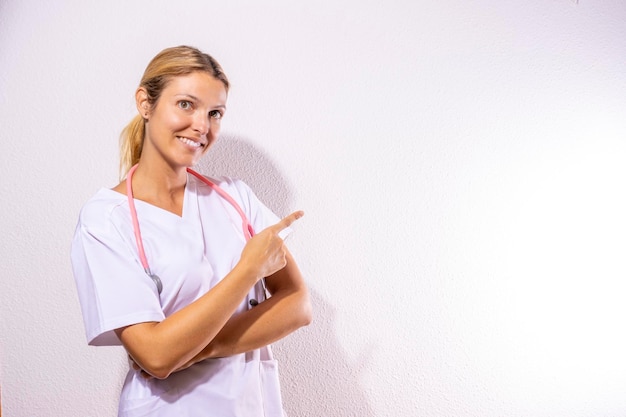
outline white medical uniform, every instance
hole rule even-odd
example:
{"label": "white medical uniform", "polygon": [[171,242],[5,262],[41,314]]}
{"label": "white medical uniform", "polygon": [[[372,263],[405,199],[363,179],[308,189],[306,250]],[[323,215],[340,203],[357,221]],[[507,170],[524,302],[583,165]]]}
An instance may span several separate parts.
{"label": "white medical uniform", "polygon": [[[246,241],[242,229],[242,219],[232,205],[201,181],[188,173],[182,217],[139,200],[135,202],[145,252],[150,268],[162,280],[163,288],[160,297],[155,284],[142,267],[138,253],[126,196],[109,189],[101,189],[82,209],[72,245],[71,257],[89,345],[121,345],[114,329],[142,322],[158,322],[194,301],[218,283],[237,263]],[[243,354],[200,362],[163,380],[142,378],[138,371],[130,369],[123,385],[119,406],[119,417],[155,416],[270,417],[283,417],[277,366],[268,347]],[[243,182],[223,177],[212,180],[236,200],[257,232],[277,222],[277,216],[261,203]],[[264,299],[256,286],[237,311],[248,308],[250,298]]]}

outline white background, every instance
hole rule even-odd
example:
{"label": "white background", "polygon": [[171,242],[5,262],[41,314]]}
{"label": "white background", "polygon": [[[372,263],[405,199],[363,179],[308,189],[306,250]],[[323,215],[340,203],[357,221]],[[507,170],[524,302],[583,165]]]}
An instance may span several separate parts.
{"label": "white background", "polygon": [[133,94],[147,62],[162,48],[183,44],[196,46],[218,58],[233,83],[222,138],[200,167],[205,172],[241,176],[281,216],[297,208],[307,212],[288,241],[310,285],[315,309],[315,323],[275,345],[281,364],[285,406],[290,416],[626,417],[626,194],[626,2],[619,0],[454,0],[258,2],[163,1],[1,0],[0,4],[1,242],[0,276],[2,403],[4,416],[114,416],[121,379],[127,366],[120,348],[87,348],[69,260],[69,246],[80,206],[99,189],[118,183],[118,133],[134,114]]}

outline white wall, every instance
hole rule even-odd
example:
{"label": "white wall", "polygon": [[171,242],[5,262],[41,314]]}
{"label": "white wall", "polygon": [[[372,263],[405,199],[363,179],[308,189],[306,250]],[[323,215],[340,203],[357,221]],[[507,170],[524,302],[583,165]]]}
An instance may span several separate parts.
{"label": "white wall", "polygon": [[134,113],[132,95],[147,61],[164,47],[190,43],[216,56],[233,82],[223,138],[202,168],[243,177],[280,215],[301,207],[307,213],[289,242],[307,277],[315,304],[315,323],[277,345],[287,411],[292,416],[623,417],[626,413],[626,346],[624,293],[626,289],[626,4],[619,0],[479,0],[210,2],[206,1],[40,1],[4,0],[0,2],[0,109],[2,210],[0,275],[2,398],[4,416],[113,416],[125,363],[120,349],[87,347],[69,262],[69,245],[80,206],[99,188],[117,183],[117,134]]}

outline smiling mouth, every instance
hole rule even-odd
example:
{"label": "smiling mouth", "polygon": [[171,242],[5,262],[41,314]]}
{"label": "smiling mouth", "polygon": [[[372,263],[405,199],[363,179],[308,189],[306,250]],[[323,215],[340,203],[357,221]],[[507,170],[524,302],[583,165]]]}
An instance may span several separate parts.
{"label": "smiling mouth", "polygon": [[193,148],[199,148],[204,147],[204,144],[192,140],[184,137],[177,137],[177,139],[188,146],[192,147]]}

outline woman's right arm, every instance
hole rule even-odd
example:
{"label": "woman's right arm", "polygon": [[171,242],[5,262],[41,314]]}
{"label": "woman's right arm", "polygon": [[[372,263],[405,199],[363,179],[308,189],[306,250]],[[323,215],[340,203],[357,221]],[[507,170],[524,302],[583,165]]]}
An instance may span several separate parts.
{"label": "woman's right arm", "polygon": [[303,216],[303,212],[295,212],[254,236],[245,246],[237,265],[223,280],[200,298],[160,322],[150,322],[140,323],[120,328],[115,331],[120,340],[135,363],[152,376],[162,379],[183,366],[191,360],[208,345],[230,319],[253,285],[263,277],[271,275],[285,266],[285,246],[278,233]]}

